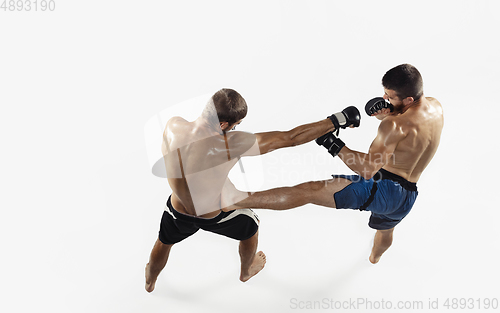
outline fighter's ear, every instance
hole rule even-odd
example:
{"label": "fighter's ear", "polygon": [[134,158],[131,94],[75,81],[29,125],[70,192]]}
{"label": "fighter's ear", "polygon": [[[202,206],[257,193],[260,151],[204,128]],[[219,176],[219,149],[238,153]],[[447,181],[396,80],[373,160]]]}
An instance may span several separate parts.
{"label": "fighter's ear", "polygon": [[226,131],[229,126],[229,123],[227,122],[220,122],[220,127],[222,131]]}
{"label": "fighter's ear", "polygon": [[409,105],[414,102],[414,98],[412,97],[408,97],[404,99],[403,98],[403,103],[405,106]]}

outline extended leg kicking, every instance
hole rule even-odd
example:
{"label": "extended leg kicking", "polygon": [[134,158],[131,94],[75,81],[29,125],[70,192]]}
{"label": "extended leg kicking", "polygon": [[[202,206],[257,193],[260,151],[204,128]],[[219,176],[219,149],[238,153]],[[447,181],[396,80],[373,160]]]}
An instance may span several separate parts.
{"label": "extended leg kicking", "polygon": [[[351,170],[360,175],[335,175],[332,180],[305,183],[292,187],[277,188],[252,194],[246,198],[224,209],[259,208],[278,210],[285,210],[311,203],[331,208],[365,210],[371,212],[368,226],[377,230],[369,259],[371,263],[376,264],[382,255],[392,244],[394,227],[409,213],[418,195],[416,182],[437,151],[443,124],[443,115],[441,106],[436,99],[423,97],[422,79],[417,69],[408,64],[403,64],[388,71],[383,77],[384,97],[371,99],[365,106],[366,113],[370,116],[375,116],[381,121],[378,132],[367,153],[363,153],[349,149],[344,142],[331,132],[319,137],[316,142],[327,149],[333,157],[338,156]],[[348,112],[337,113],[330,117],[337,130],[343,119],[351,120],[355,109],[349,108]]]}

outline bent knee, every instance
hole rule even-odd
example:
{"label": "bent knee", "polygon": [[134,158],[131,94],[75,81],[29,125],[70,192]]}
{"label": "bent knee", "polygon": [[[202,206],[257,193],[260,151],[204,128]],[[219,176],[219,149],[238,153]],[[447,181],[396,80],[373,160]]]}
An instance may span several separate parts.
{"label": "bent knee", "polygon": [[378,234],[379,233],[382,244],[389,246],[392,244],[393,238],[393,232],[394,228],[386,230],[377,230]]}
{"label": "bent knee", "polygon": [[394,227],[390,229],[380,229],[376,231],[380,233],[383,235],[386,236],[392,235],[393,231],[394,231],[395,227]]}

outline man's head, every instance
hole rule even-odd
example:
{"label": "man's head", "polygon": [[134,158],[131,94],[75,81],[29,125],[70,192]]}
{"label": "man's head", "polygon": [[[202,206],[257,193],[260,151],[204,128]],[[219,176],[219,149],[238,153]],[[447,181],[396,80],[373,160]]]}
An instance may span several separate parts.
{"label": "man's head", "polygon": [[382,79],[382,84],[384,88],[384,98],[390,101],[397,110],[414,102],[420,100],[423,94],[423,80],[418,70],[413,66],[409,64],[403,64],[395,67],[386,72]]}
{"label": "man's head", "polygon": [[225,88],[216,92],[211,98],[201,115],[212,124],[218,124],[223,132],[229,131],[239,124],[246,115],[247,113],[247,105],[245,100],[239,93],[232,89],[225,89]]}

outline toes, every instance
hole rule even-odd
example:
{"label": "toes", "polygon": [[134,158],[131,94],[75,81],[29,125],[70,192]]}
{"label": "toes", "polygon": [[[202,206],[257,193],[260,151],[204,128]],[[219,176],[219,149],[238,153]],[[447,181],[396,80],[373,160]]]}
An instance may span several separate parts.
{"label": "toes", "polygon": [[258,257],[265,261],[266,260],[266,256],[263,252],[259,252],[257,255],[257,257]]}
{"label": "toes", "polygon": [[261,251],[260,251],[255,255],[258,257],[262,260],[263,263],[266,263],[266,255]]}

